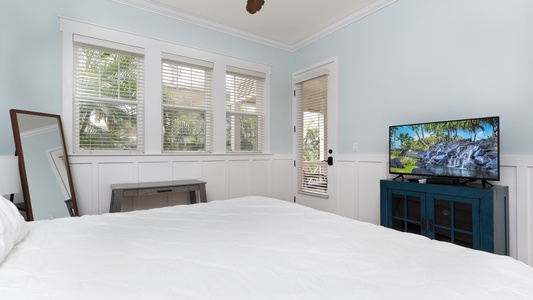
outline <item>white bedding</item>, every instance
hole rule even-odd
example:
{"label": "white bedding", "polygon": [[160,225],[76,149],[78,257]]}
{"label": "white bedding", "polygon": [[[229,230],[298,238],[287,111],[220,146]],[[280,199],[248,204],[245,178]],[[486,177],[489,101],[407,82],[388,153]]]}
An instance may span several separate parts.
{"label": "white bedding", "polygon": [[236,199],[134,212],[30,222],[30,231],[25,240],[15,246],[0,268],[0,299],[277,299],[533,299],[533,268],[511,258],[468,249],[448,243],[433,241],[421,236],[404,233],[322,212],[284,201],[261,197],[247,197]]}

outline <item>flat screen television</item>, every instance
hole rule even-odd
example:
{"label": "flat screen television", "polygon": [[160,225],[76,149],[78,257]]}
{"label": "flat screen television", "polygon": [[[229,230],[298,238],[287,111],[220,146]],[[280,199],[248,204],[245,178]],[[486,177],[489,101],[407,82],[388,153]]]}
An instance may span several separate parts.
{"label": "flat screen television", "polygon": [[389,173],[401,176],[406,175],[413,175],[443,178],[465,179],[469,181],[483,180],[484,185],[487,180],[499,181],[500,177],[499,132],[500,125],[498,116],[434,122],[389,126]]}

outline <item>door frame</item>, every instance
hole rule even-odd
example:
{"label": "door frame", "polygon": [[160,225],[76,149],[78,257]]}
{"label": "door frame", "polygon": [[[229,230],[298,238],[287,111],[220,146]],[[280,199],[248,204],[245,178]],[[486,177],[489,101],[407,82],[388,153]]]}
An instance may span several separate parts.
{"label": "door frame", "polygon": [[[338,115],[338,57],[332,57],[321,62],[294,72],[292,76],[292,88],[293,92],[292,99],[292,122],[293,126],[292,139],[292,153],[294,162],[294,166],[292,174],[294,202],[321,210],[336,213],[338,209],[336,171],[338,152],[338,123],[337,119]],[[333,157],[333,165],[328,167],[328,198],[298,193],[298,182],[297,178],[298,174],[296,164],[298,144],[297,143],[298,139],[296,133],[296,129],[298,117],[298,105],[295,91],[296,89],[296,83],[319,76],[324,74],[328,74],[328,149],[334,151],[329,155]]]}

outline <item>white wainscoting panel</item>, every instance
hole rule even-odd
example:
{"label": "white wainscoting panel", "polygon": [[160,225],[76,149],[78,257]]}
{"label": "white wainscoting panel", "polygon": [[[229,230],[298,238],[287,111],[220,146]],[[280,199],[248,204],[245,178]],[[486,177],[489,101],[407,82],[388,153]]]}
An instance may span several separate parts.
{"label": "white wainscoting panel", "polygon": [[149,162],[138,162],[138,182],[147,182],[166,181],[171,178],[170,173],[170,167],[168,161],[153,161]]}
{"label": "white wainscoting panel", "polygon": [[272,187],[272,169],[270,160],[253,160],[252,163],[252,190],[251,194],[256,195],[263,196],[267,196],[271,195]]}
{"label": "white wainscoting panel", "polygon": [[[78,210],[81,215],[88,214],[92,214],[94,211],[98,211],[98,192],[98,182],[94,180],[93,181],[92,170],[93,163],[81,163],[77,164],[71,164],[71,174],[73,179],[75,194],[77,202]],[[75,180],[82,178],[84,180]]]}
{"label": "white wainscoting panel", "polygon": [[288,201],[293,202],[293,178],[294,160],[290,157],[286,158],[273,158],[273,164],[271,178],[272,176],[273,186],[272,197],[279,199]]}
{"label": "white wainscoting panel", "polygon": [[338,199],[337,204],[337,214],[354,219],[358,219],[359,211],[359,201],[357,201],[357,194],[356,167],[355,161],[351,160],[345,161],[341,160],[337,160],[337,176],[338,180],[337,185],[337,195]]}
{"label": "white wainscoting panel", "polygon": [[124,183],[192,179],[202,180],[207,182],[206,188],[208,201],[218,199],[224,199],[249,195],[264,195],[292,201],[292,180],[291,176],[293,159],[291,155],[202,155],[194,156],[172,155],[128,155],[124,156],[86,155],[71,155],[70,159],[78,203],[81,214],[99,214],[108,212],[111,194],[110,185],[116,183]]}
{"label": "white wainscoting panel", "polygon": [[363,161],[359,161],[358,168],[358,185],[359,187],[357,196],[359,200],[359,220],[375,224],[380,224],[380,180],[384,178],[384,169],[383,167],[384,163],[379,161],[373,161],[365,160]]}
{"label": "white wainscoting panel", "polygon": [[387,168],[387,156],[375,155],[341,155],[337,161],[338,195],[338,214],[359,220],[376,224],[380,224],[380,220],[379,207],[380,203],[379,184],[380,180],[388,177]]}
{"label": "white wainscoting panel", "polygon": [[110,185],[117,183],[129,183],[134,182],[134,162],[120,162],[118,163],[103,163],[97,165],[98,171],[98,183],[99,181],[98,190],[98,202],[97,213],[100,214],[104,213],[109,212],[110,205],[111,191]]}
{"label": "white wainscoting panel", "polygon": [[229,160],[229,176],[227,177],[229,185],[229,193],[228,197],[231,198],[242,197],[251,194],[251,186],[252,182],[251,173],[251,165],[249,161],[245,160]]}
{"label": "white wainscoting panel", "polygon": [[172,167],[172,180],[177,180],[194,179],[201,180],[200,172],[201,170],[199,161],[174,161]]}
{"label": "white wainscoting panel", "polygon": [[206,186],[207,194],[207,201],[215,200],[220,199],[226,199],[226,180],[227,176],[226,165],[226,161],[222,160],[209,160],[207,161],[203,161],[202,168],[203,177],[202,180],[207,182]]}
{"label": "white wainscoting panel", "polygon": [[532,203],[533,183],[533,156],[502,156],[501,161],[501,165],[502,175],[499,182],[495,182],[495,184],[509,186],[509,225],[510,247],[510,256],[533,266],[533,207]]}
{"label": "white wainscoting panel", "polygon": [[[501,172],[501,178],[499,182],[493,182],[493,184],[498,185],[505,185],[509,187],[508,212],[508,226],[510,251],[510,255],[514,257],[519,257],[517,253],[525,250],[525,245],[520,246],[520,241],[517,240],[518,228],[518,222],[522,216],[519,216],[519,205],[517,195],[517,172],[518,170],[516,166],[501,166],[500,170]],[[524,250],[519,251],[520,247]]]}
{"label": "white wainscoting panel", "polygon": [[525,179],[525,186],[528,188],[519,195],[523,197],[527,206],[527,216],[526,221],[530,222],[526,225],[527,231],[522,233],[522,235],[529,237],[529,241],[527,243],[526,249],[528,250],[527,254],[527,258],[525,257],[520,260],[529,262],[530,265],[533,266],[533,203],[533,165],[531,165],[526,168],[525,172],[523,172],[527,174],[527,179]]}

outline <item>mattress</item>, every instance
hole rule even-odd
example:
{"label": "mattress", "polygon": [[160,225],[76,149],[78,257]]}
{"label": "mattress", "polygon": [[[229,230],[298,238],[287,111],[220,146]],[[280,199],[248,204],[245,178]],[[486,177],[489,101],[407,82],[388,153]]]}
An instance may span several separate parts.
{"label": "mattress", "polygon": [[469,249],[455,245],[354,220],[280,200],[255,196],[131,212],[29,222],[29,233],[25,240],[16,245],[0,267],[0,299],[278,299],[533,299],[533,268],[512,258]]}

